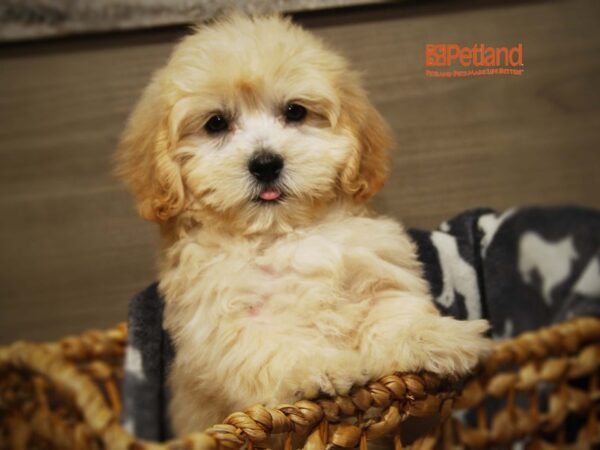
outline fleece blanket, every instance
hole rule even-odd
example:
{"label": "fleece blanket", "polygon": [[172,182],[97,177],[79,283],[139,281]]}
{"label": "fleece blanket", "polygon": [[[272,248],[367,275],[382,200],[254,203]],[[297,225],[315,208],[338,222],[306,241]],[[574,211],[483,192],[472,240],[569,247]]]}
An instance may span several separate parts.
{"label": "fleece blanket", "polygon": [[[435,231],[411,230],[410,234],[418,246],[418,253],[435,302],[441,313],[462,320],[485,318],[491,322],[491,334],[494,339],[506,339],[523,332],[582,315],[600,316],[600,211],[574,207],[512,209],[502,213],[487,209],[469,210],[445,222]],[[127,429],[140,438],[161,442],[171,436],[166,415],[168,396],[165,382],[173,352],[169,337],[162,327],[163,301],[157,289],[157,284],[153,284],[132,299],[129,311],[129,339],[125,362],[125,376],[122,388],[124,405],[122,420]]]}

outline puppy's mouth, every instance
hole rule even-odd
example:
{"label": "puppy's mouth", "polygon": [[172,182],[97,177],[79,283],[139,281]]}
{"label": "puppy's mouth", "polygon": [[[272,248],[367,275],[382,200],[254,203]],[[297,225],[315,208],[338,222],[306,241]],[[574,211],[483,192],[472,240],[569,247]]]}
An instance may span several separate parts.
{"label": "puppy's mouth", "polygon": [[273,204],[281,202],[285,197],[285,193],[279,188],[275,186],[264,186],[260,191],[258,195],[255,199],[256,202],[267,204]]}

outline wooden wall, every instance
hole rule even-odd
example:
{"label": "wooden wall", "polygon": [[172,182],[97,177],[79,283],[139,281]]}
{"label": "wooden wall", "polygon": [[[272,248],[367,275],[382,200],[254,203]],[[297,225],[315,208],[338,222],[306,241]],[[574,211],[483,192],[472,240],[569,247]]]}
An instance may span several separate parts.
{"label": "wooden wall", "polygon": [[[364,72],[366,85],[374,101],[394,128],[398,143],[393,155],[395,166],[391,180],[376,200],[376,207],[411,226],[430,227],[464,209],[483,205],[500,209],[525,204],[577,204],[600,208],[600,93],[597,85],[600,73],[600,3],[595,0],[507,2],[420,2],[301,15],[297,19],[336,47]],[[154,279],[155,228],[135,216],[129,197],[110,174],[111,154],[128,113],[153,70],[160,66],[185,30],[178,28],[136,33],[91,36],[0,47],[0,329],[0,343],[20,339],[51,339],[91,327],[107,327],[125,319],[128,298]],[[524,44],[525,73],[522,77],[499,76],[458,79],[434,79],[424,76],[424,44],[435,42],[498,45]]]}

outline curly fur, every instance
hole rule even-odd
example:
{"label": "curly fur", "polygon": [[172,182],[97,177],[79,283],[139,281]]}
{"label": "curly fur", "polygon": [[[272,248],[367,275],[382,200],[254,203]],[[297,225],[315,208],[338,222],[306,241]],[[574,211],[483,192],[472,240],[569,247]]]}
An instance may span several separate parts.
{"label": "curly fur", "polygon": [[[200,430],[223,419],[226,414],[254,403],[277,404],[323,393],[346,393],[351,386],[394,371],[428,370],[443,374],[461,374],[470,370],[489,345],[481,334],[488,328],[485,321],[462,322],[438,316],[415,254],[415,248],[398,222],[371,213],[364,203],[381,188],[388,174],[388,150],[391,140],[387,125],[368,100],[356,74],[350,70],[345,60],[301,28],[278,16],[254,18],[233,15],[197,29],[179,44],[165,67],[154,76],[131,117],[118,151],[117,172],[133,190],[141,216],[160,224],[163,238],[159,287],[166,300],[164,325],[172,336],[177,353],[169,375],[171,420],[176,434]],[[248,171],[248,161],[257,150],[266,148],[278,153],[286,161],[277,186],[286,194],[283,201],[267,204],[255,201],[261,187]],[[217,135],[207,133],[203,126],[215,111],[229,116],[232,128]],[[287,123],[282,116],[283,107],[293,101],[309,111],[303,123]]]}

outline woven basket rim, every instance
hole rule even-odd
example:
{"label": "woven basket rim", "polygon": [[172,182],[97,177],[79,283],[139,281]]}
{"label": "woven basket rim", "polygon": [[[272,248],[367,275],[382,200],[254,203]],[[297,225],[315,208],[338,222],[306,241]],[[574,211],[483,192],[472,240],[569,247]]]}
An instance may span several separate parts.
{"label": "woven basket rim", "polygon": [[[426,415],[438,412],[446,416],[453,410],[473,404],[473,393],[469,391],[469,381],[476,379],[492,379],[501,368],[514,365],[528,364],[548,358],[572,355],[583,348],[592,348],[600,351],[600,318],[590,316],[577,318],[558,324],[527,332],[513,338],[495,343],[490,354],[472,375],[460,380],[441,379],[435,375],[427,373],[395,373],[355,388],[347,396],[325,397],[269,408],[259,405],[252,406],[244,411],[231,413],[222,424],[217,424],[206,430],[162,443],[142,441],[129,434],[120,423],[119,418],[93,381],[78,371],[73,361],[91,359],[110,351],[123,351],[127,341],[127,328],[124,322],[109,330],[90,330],[78,336],[68,336],[56,342],[36,343],[21,341],[0,348],[0,367],[10,367],[29,370],[43,375],[73,397],[86,422],[108,448],[126,448],[134,444],[148,449],[188,448],[211,450],[221,448],[236,449],[247,443],[258,444],[273,435],[314,429],[324,420],[360,414],[372,406],[387,409],[389,416],[383,426],[363,429],[358,437],[361,447],[363,439],[377,437],[391,431],[384,428],[401,420],[403,415]],[[402,411],[390,409],[392,402],[399,402],[406,408]],[[458,384],[464,385],[464,391],[459,392]],[[345,430],[352,435],[357,430]],[[598,360],[592,369],[597,370]]]}

